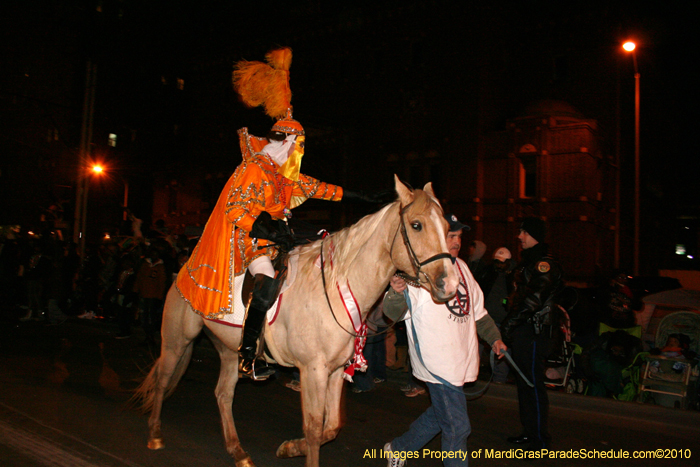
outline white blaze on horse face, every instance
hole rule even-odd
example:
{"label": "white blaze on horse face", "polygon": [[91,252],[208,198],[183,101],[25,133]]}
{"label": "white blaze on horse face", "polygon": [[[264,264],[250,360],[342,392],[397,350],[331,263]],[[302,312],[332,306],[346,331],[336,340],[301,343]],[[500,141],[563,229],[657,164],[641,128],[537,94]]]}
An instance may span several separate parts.
{"label": "white blaze on horse face", "polygon": [[[445,301],[451,299],[456,293],[459,282],[459,278],[456,273],[452,261],[446,258],[437,262],[441,267],[440,275],[444,275],[442,290],[435,290],[431,291],[433,298],[440,301]],[[440,252],[448,252],[446,240],[447,233],[444,228],[444,221],[441,210],[433,209],[430,216],[432,223],[437,226],[437,230],[439,234],[439,246]],[[439,283],[437,280],[435,283]]]}
{"label": "white blaze on horse face", "polygon": [[[418,253],[419,262],[441,253],[448,253],[446,242],[446,222],[443,217],[441,206],[432,189],[432,183],[428,182],[424,187],[423,192],[430,200],[421,199],[421,208],[414,206],[410,209],[421,209],[420,215],[424,215],[423,220],[434,228],[425,228],[419,233],[420,242],[416,239],[415,249],[422,244]],[[450,259],[446,258],[430,262],[421,268],[420,280],[424,287],[428,287],[434,299],[443,302],[452,298],[456,294],[459,279]],[[398,194],[401,206],[408,206],[413,203],[419,190],[415,193],[403,184],[395,174],[395,187]],[[402,269],[410,272],[416,267],[412,265]],[[424,274],[429,276],[430,280],[426,281]]]}

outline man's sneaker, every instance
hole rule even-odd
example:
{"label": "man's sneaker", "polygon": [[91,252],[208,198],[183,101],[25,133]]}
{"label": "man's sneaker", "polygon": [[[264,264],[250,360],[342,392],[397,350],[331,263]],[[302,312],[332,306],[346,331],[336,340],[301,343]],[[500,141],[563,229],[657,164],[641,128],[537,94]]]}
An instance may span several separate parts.
{"label": "man's sneaker", "polygon": [[387,467],[402,467],[406,465],[406,459],[402,459],[393,456],[392,448],[390,443],[386,443],[383,448],[384,456],[387,460]]}
{"label": "man's sneaker", "polygon": [[415,387],[410,390],[411,391],[405,392],[405,396],[408,397],[417,397],[415,396],[426,394],[426,389],[425,389],[421,387]]}
{"label": "man's sneaker", "polygon": [[285,386],[297,392],[300,392],[301,390],[300,381],[296,380],[291,380],[285,384]]}

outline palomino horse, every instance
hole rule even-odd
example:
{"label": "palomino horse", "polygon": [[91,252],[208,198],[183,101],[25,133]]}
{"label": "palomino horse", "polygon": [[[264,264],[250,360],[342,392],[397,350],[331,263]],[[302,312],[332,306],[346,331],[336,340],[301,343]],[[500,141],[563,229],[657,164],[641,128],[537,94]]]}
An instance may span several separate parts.
{"label": "palomino horse", "polygon": [[[447,225],[430,183],[421,190],[412,191],[394,177],[398,200],[355,224],[324,239],[295,250],[298,260],[296,279],[284,293],[274,323],[265,326],[265,341],[275,361],[282,365],[299,367],[300,373],[304,438],[286,441],[279,446],[276,456],[284,458],[306,455],[306,467],[318,467],[320,446],[335,438],[341,427],[340,405],[345,365],[353,355],[357,322],[353,323],[338,292],[341,285],[351,288],[362,320],[383,292],[397,269],[414,274],[417,280],[430,289],[435,300],[445,301],[454,296],[459,281],[447,253],[445,240]],[[164,447],[160,418],[163,399],[171,394],[189,363],[195,338],[205,326],[220,355],[221,362],[220,375],[215,391],[221,418],[226,448],[238,467],[255,466],[241,446],[232,417],[232,402],[238,377],[238,348],[242,329],[204,319],[193,311],[174,287],[168,293],[163,317],[161,355],[136,393],[145,411],[150,411],[148,448],[159,449]]]}

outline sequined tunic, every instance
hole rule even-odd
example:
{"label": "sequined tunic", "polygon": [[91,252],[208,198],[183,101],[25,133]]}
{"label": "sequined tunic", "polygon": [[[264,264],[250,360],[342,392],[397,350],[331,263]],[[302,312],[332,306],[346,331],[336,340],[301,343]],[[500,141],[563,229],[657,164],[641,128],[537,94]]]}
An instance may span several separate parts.
{"label": "sequined tunic", "polygon": [[[208,220],[203,233],[190,258],[178,274],[176,285],[181,295],[195,311],[212,320],[233,312],[233,285],[234,277],[243,273],[251,262],[259,256],[266,255],[273,259],[277,256],[277,249],[273,247],[254,250],[252,239],[247,235],[261,211],[267,211],[275,219],[284,219],[284,210],[294,208],[309,198],[339,201],[343,195],[342,187],[325,183],[302,174],[296,182],[285,178],[277,173],[279,166],[266,154],[261,151],[269,140],[249,135],[246,127],[238,131],[243,161],[236,169],[226,184]],[[258,240],[258,248],[269,243],[264,240]]]}

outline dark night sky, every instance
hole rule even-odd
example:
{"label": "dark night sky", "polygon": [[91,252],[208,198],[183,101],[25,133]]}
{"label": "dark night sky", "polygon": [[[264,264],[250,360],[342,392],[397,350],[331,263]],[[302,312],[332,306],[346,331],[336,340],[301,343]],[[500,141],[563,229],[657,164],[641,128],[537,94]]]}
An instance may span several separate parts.
{"label": "dark night sky", "polygon": [[[693,67],[699,43],[694,11],[688,2],[608,2],[603,7],[582,2],[552,2],[384,1],[326,2],[312,0],[294,2],[182,1],[85,1],[29,0],[11,4],[2,14],[3,63],[0,91],[4,97],[30,92],[39,100],[50,94],[48,82],[56,88],[73,73],[74,83],[65,99],[82,104],[83,59],[87,53],[101,64],[98,117],[105,127],[122,125],[156,134],[161,123],[180,119],[189,130],[190,146],[205,148],[194,158],[201,164],[226,165],[237,150],[235,130],[244,124],[260,131],[270,124],[259,109],[245,110],[236,100],[230,85],[231,65],[240,58],[260,60],[268,49],[283,45],[292,46],[295,55],[291,73],[296,118],[318,127],[347,128],[376,152],[432,147],[453,134],[458,138],[505,128],[505,120],[517,116],[531,100],[553,97],[569,101],[588,118],[598,119],[608,140],[614,139],[614,98],[617,70],[601,68],[598,59],[615,60],[619,41],[627,37],[639,38],[638,56],[642,88],[642,178],[647,191],[663,202],[700,201],[695,180],[699,172],[693,135],[698,127],[698,92]],[[631,152],[634,80],[631,60],[621,57],[619,72],[623,159]],[[546,50],[583,58],[568,67],[578,74],[569,78],[570,85],[557,89],[535,80]],[[180,103],[159,91],[160,77],[185,77],[188,97]],[[145,164],[149,158],[176,160],[194,157],[175,143],[162,151],[143,151],[132,164]],[[43,84],[24,86],[22,77],[41,75]],[[79,134],[64,134],[67,146],[76,147]],[[409,109],[415,100],[423,108],[422,120]],[[461,70],[457,87],[447,79],[454,70]],[[95,21],[94,8],[102,4],[102,19]],[[478,83],[487,75],[488,88]],[[411,131],[415,121],[423,131]],[[323,168],[311,173],[323,178]]]}
{"label": "dark night sky", "polygon": [[[562,42],[562,48],[616,49],[617,41],[630,36],[639,39],[638,59],[641,76],[642,154],[643,178],[648,186],[682,197],[698,199],[694,179],[699,169],[691,139],[698,125],[698,94],[692,67],[699,43],[698,30],[692,23],[695,12],[676,3],[610,2],[604,7],[584,4],[564,6],[561,2],[497,2],[486,7],[474,2],[383,2],[381,6],[369,1],[345,3],[312,1],[299,2],[289,12],[271,6],[277,2],[216,2],[146,2],[132,31],[138,39],[131,44],[151,67],[174,70],[191,67],[196,61],[207,63],[219,87],[225,105],[237,106],[229,85],[230,64],[240,58],[261,59],[264,52],[278,45],[291,45],[296,53],[291,75],[297,113],[299,120],[356,127],[366,125],[368,109],[380,105],[389,116],[394,105],[400,110],[402,95],[390,89],[402,81],[375,74],[375,62],[403,51],[392,49],[398,42],[371,43],[378,38],[393,36],[423,37],[428,51],[440,50],[447,68],[450,60],[460,60],[461,48],[469,49],[479,32],[504,40],[493,45],[495,53],[508,60],[509,54],[527,53],[536,56],[538,50],[522,50],[531,34]],[[634,87],[632,61],[621,58],[620,77],[623,147],[632,144],[631,125]],[[506,118],[512,118],[539,95],[522,86],[519,98],[510,98],[484,128],[502,130]],[[596,92],[588,96],[560,96],[576,105],[588,117],[606,121],[594,104]],[[388,31],[361,42],[352,30],[381,17],[377,24]],[[258,114],[235,109],[220,109],[234,129]],[[420,24],[411,23],[411,8],[422,11]],[[435,128],[450,128],[450,122],[437,123]],[[457,90],[451,89],[443,97],[449,100]],[[401,145],[401,141],[386,141],[389,146]],[[430,82],[417,82],[416,86],[430,86]],[[339,65],[343,60],[353,67]],[[610,83],[601,75],[600,82]]]}

